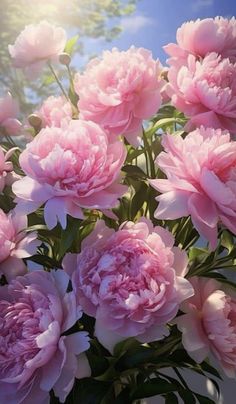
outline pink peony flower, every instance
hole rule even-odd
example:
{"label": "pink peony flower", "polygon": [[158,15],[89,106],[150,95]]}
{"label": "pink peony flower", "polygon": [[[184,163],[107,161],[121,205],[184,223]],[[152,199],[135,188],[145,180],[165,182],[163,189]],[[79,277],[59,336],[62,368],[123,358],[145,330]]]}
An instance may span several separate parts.
{"label": "pink peony flower", "polygon": [[3,274],[8,281],[17,276],[26,273],[26,267],[22,259],[29,257],[36,253],[38,246],[42,243],[37,238],[37,232],[26,233],[25,230],[27,227],[27,216],[19,215],[14,211],[12,211],[6,215],[0,208],[0,278]]}
{"label": "pink peony flower", "polygon": [[90,372],[88,362],[83,352],[89,348],[88,336],[86,332],[79,332],[65,336],[63,333],[73,326],[76,321],[81,317],[82,313],[75,303],[75,296],[73,292],[66,293],[69,279],[63,270],[49,272],[41,271],[36,271],[28,274],[23,277],[18,277],[8,285],[0,288],[0,403],[18,404],[43,403],[50,403],[49,391],[53,388],[55,394],[63,403],[73,386],[75,377],[79,378],[88,376]]}
{"label": "pink peony flower", "polygon": [[68,123],[72,118],[72,111],[71,104],[63,97],[59,97],[49,96],[43,103],[39,110],[34,113],[41,118],[42,122],[42,127],[51,126],[61,127],[62,123]]}
{"label": "pink peony flower", "polygon": [[12,185],[12,183],[16,180],[20,178],[17,174],[13,172],[13,166],[12,162],[8,160],[15,151],[18,148],[13,148],[7,151],[5,151],[0,145],[0,193],[2,192],[6,184],[7,185]]}
{"label": "pink peony flower", "polygon": [[95,332],[97,337],[104,346],[111,351],[116,343],[129,337],[135,337],[142,342],[148,342],[160,339],[169,334],[166,324],[174,318],[178,311],[180,302],[192,295],[192,288],[185,278],[187,263],[187,254],[174,246],[174,238],[168,231],[160,227],[153,227],[150,221],[146,219],[142,219],[136,224],[129,222],[124,223],[117,232],[112,229],[106,227],[103,221],[99,221],[95,229],[82,243],[80,254],[67,254],[62,265],[71,276],[74,290],[85,313],[96,318]]}
{"label": "pink peony flower", "polygon": [[192,222],[199,233],[209,241],[212,248],[215,248],[217,244],[217,223],[220,221],[236,235],[236,142],[230,141],[230,134],[222,132],[221,130],[207,129],[201,127],[188,135],[184,140],[181,136],[164,135],[162,143],[165,151],[160,153],[156,160],[157,164],[166,175],[168,179],[156,179],[150,180],[151,185],[161,193],[157,198],[159,204],[155,214],[155,218],[162,219],[172,220],[186,216],[191,215]]}
{"label": "pink peony flower", "polygon": [[145,49],[132,47],[127,51],[119,51],[115,48],[111,51],[105,51],[101,60],[96,58],[91,61],[83,74],[77,74],[75,81],[75,89],[80,98],[78,104],[80,115],[83,119],[87,119],[104,126],[108,131],[110,136],[124,135],[129,142],[135,146],[139,145],[140,140],[139,138],[142,134],[142,121],[149,118],[157,112],[161,104],[161,89],[164,82],[160,77],[161,71],[161,66],[159,62],[153,60],[151,52]]}
{"label": "pink peony flower", "polygon": [[190,117],[190,121],[187,125],[186,130],[190,130],[201,125],[208,127],[226,129],[236,134],[236,64],[230,63],[229,59],[223,59],[215,53],[209,53],[203,60],[199,61],[191,54],[188,58],[186,64],[180,67],[172,66],[169,70],[168,76],[169,80],[168,92],[172,99],[173,105],[188,117]]}
{"label": "pink peony flower", "polygon": [[185,61],[189,54],[193,54],[194,56],[204,58],[208,53],[215,52],[222,56],[222,58],[230,58],[231,62],[236,62],[236,22],[235,18],[228,19],[221,17],[217,17],[213,18],[207,18],[202,20],[198,19],[195,21],[190,21],[183,24],[177,31],[176,40],[177,38],[177,44],[171,43],[163,47],[165,50],[171,57],[168,62],[171,64],[176,64],[180,66]]}
{"label": "pink peony flower", "polygon": [[54,127],[42,129],[32,142],[28,144],[19,159],[22,168],[27,176],[13,184],[13,192],[17,195],[17,212],[32,212],[45,203],[44,216],[49,230],[56,226],[58,219],[62,227],[66,228],[66,214],[79,218],[83,218],[81,207],[92,209],[105,209],[113,207],[118,203],[118,199],[126,190],[125,186],[118,184],[118,177],[126,155],[125,148],[120,140],[109,144],[105,131],[93,122],[87,122],[80,120],[74,120],[64,129]]}
{"label": "pink peony flower", "polygon": [[18,121],[17,117],[19,114],[19,109],[17,101],[13,99],[10,93],[8,92],[6,96],[4,98],[0,98],[0,129],[3,128],[7,135],[19,135],[21,131],[22,124]]}
{"label": "pink peony flower", "polygon": [[27,25],[17,38],[14,45],[9,45],[9,52],[12,58],[14,67],[24,69],[27,76],[32,79],[36,78],[39,74],[47,61],[52,61],[57,60],[59,54],[63,52],[66,44],[66,32],[62,28],[52,25],[46,21],[42,21],[35,25]]}
{"label": "pink peony flower", "polygon": [[196,362],[201,363],[211,352],[220,363],[227,376],[235,378],[236,374],[236,296],[223,291],[220,284],[214,280],[194,277],[191,282],[196,292],[196,294],[184,303],[181,308],[186,314],[177,318],[177,323],[178,327],[183,334],[182,337],[183,344],[188,353]]}

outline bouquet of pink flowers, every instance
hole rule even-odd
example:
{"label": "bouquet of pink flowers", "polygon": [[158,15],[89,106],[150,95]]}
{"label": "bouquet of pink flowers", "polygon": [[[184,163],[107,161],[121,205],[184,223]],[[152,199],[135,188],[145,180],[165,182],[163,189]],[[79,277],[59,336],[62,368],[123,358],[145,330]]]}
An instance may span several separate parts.
{"label": "bouquet of pink flowers", "polygon": [[[218,17],[184,23],[177,31],[177,43],[166,46],[168,68],[162,66],[148,50],[132,47],[126,51],[113,49],[90,61],[83,72],[74,74],[70,66],[74,38],[67,41],[65,31],[46,22],[27,26],[9,49],[14,67],[22,69],[30,80],[38,77],[43,69],[47,69],[63,93],[59,96],[50,96],[28,118],[27,124],[19,122],[17,101],[9,94],[0,100],[1,147],[0,152],[0,402],[12,404],[78,403],[85,404],[130,404],[151,396],[162,396],[167,404],[179,402],[210,404],[214,401],[193,390],[185,381],[182,370],[186,369],[211,379],[218,391],[217,378],[236,376],[236,293],[233,272],[236,264],[236,140],[236,20]],[[16,147],[15,136],[27,133],[26,148]],[[67,74],[61,82],[54,68],[60,63]]]}

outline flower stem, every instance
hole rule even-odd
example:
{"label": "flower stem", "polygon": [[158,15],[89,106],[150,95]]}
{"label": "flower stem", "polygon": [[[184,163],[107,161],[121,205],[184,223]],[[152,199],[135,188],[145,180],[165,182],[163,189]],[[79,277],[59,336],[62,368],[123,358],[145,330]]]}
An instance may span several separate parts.
{"label": "flower stem", "polygon": [[69,102],[69,98],[59,79],[57,75],[50,62],[48,62],[48,65],[51,72],[55,79],[55,80],[57,83],[63,94]]}

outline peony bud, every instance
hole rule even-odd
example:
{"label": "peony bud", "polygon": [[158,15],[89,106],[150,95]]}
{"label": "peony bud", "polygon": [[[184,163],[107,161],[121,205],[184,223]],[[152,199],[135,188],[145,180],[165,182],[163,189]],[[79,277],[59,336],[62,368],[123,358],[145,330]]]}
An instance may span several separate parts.
{"label": "peony bud", "polygon": [[29,114],[28,121],[29,123],[33,128],[38,129],[40,128],[42,124],[42,120],[39,116],[35,114],[31,114],[30,116]]}
{"label": "peony bud", "polygon": [[59,56],[59,62],[63,65],[69,66],[71,62],[71,58],[69,54],[67,53],[61,53]]}

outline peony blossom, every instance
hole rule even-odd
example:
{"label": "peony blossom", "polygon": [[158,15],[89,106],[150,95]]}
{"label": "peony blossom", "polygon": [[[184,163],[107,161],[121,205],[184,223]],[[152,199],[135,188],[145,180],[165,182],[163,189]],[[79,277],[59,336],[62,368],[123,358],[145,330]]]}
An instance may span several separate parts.
{"label": "peony blossom", "polygon": [[73,287],[76,292],[77,297],[85,313],[96,318],[95,331],[97,337],[104,346],[111,351],[116,343],[129,337],[134,337],[143,343],[164,338],[169,332],[166,324],[176,316],[181,302],[193,294],[192,286],[184,277],[187,271],[187,255],[177,247],[173,247],[174,239],[170,232],[160,227],[153,227],[151,222],[146,219],[142,219],[136,224],[129,222],[124,223],[117,232],[112,229],[106,227],[103,221],[99,221],[95,229],[82,243],[80,254],[66,254],[63,264],[66,271],[71,274]]}
{"label": "peony blossom", "polygon": [[216,17],[214,18],[198,19],[194,21],[185,22],[177,31],[176,38],[178,44],[171,43],[163,47],[165,50],[171,57],[168,62],[171,64],[176,64],[180,66],[185,61],[189,54],[191,54],[197,57],[204,58],[208,53],[215,52],[225,58],[229,58],[232,62],[236,62],[236,22],[235,18],[228,19],[221,17]]}
{"label": "peony blossom", "polygon": [[191,282],[196,292],[196,294],[184,303],[181,308],[186,314],[177,318],[177,323],[178,327],[182,333],[182,339],[184,347],[192,358],[199,363],[203,361],[211,352],[219,362],[228,377],[235,378],[236,374],[236,295],[228,294],[222,290],[221,286],[217,281],[201,278],[193,277]]}
{"label": "peony blossom", "polygon": [[63,403],[73,386],[75,377],[79,378],[89,376],[90,372],[89,365],[84,353],[89,347],[88,336],[86,332],[79,332],[65,336],[63,333],[72,327],[82,314],[81,310],[76,308],[74,292],[66,293],[69,279],[63,270],[49,272],[37,271],[28,274],[23,277],[18,277],[8,285],[0,288],[0,403],[19,404],[26,404],[30,403],[45,404],[50,402],[49,391],[53,388],[55,394]]}
{"label": "peony blossom", "polygon": [[53,61],[57,59],[59,55],[63,52],[66,44],[66,32],[62,28],[54,26],[46,21],[42,21],[35,25],[32,24],[25,27],[24,29],[17,38],[14,44],[8,47],[10,55],[12,58],[14,67],[23,69],[28,78],[33,79],[37,77],[47,61]]}
{"label": "peony blossom", "polygon": [[229,59],[223,59],[215,53],[210,53],[201,61],[197,60],[194,56],[190,55],[187,60],[186,64],[179,67],[173,66],[169,69],[168,77],[169,79],[168,92],[171,97],[174,106],[190,118],[190,121],[185,129],[190,130],[201,125],[208,127],[226,129],[236,134],[236,64],[230,63]]}
{"label": "peony blossom", "polygon": [[164,82],[161,78],[161,66],[159,62],[154,60],[150,51],[140,48],[131,47],[128,51],[119,51],[115,48],[111,51],[105,51],[101,60],[96,58],[91,61],[83,74],[77,74],[75,81],[75,88],[79,98],[78,106],[81,117],[95,122],[107,129],[110,136],[124,135],[128,141],[135,146],[139,145],[140,137],[142,134],[142,121],[149,118],[157,112],[161,104],[161,89]]}
{"label": "peony blossom", "polygon": [[6,184],[7,185],[12,185],[12,183],[16,180],[20,178],[20,176],[19,176],[13,172],[13,166],[12,162],[8,160],[15,151],[18,148],[13,148],[7,151],[7,153],[0,145],[0,193],[2,192]]}
{"label": "peony blossom", "polygon": [[43,103],[39,110],[34,113],[42,120],[42,127],[51,126],[61,127],[63,123],[68,123],[72,118],[72,108],[70,102],[63,97],[59,97],[49,96]]}
{"label": "peony blossom", "polygon": [[173,220],[182,217],[191,215],[192,222],[199,233],[209,241],[212,248],[215,248],[217,244],[217,226],[218,222],[222,223],[231,231],[236,235],[236,141],[230,141],[230,134],[219,130],[201,128],[189,133],[184,140],[181,136],[164,135],[162,143],[165,151],[160,153],[156,160],[157,164],[166,175],[168,179],[156,179],[150,180],[151,185],[161,193],[157,198],[159,204],[155,214],[155,218],[162,219]]}
{"label": "peony blossom", "polygon": [[0,132],[2,128],[6,134],[9,135],[19,135],[21,131],[22,124],[20,122],[17,118],[19,114],[19,109],[17,101],[13,99],[10,93],[8,92],[6,96],[4,98],[0,98]]}
{"label": "peony blossom", "polygon": [[19,215],[14,211],[12,211],[6,215],[0,208],[0,278],[3,274],[8,281],[17,276],[26,273],[26,267],[22,259],[29,257],[35,254],[37,250],[37,247],[42,243],[37,238],[37,232],[26,233],[25,230],[27,227],[27,216]]}
{"label": "peony blossom", "polygon": [[27,176],[13,184],[13,191],[16,195],[18,204],[17,211],[27,213],[32,212],[45,203],[44,214],[45,221],[49,229],[55,227],[58,219],[62,227],[66,228],[66,214],[76,218],[83,218],[81,208],[98,209],[107,209],[113,207],[118,203],[118,198],[126,192],[126,187],[117,183],[121,168],[125,159],[126,152],[122,142],[118,140],[112,143],[108,143],[107,135],[103,129],[93,122],[87,122],[80,120],[73,120],[65,129],[53,127],[42,129],[32,142],[28,144],[19,159],[21,167]]}

